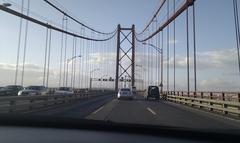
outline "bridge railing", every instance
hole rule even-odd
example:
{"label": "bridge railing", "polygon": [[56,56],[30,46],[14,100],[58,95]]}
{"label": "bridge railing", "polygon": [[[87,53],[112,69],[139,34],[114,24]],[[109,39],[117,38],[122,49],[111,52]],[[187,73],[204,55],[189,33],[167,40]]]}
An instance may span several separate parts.
{"label": "bridge railing", "polygon": [[101,92],[97,91],[96,91],[85,92],[87,93],[82,92],[76,93],[72,95],[50,95],[30,96],[17,96],[1,97],[0,100],[0,113],[20,113],[29,112],[41,109],[42,108],[46,108],[52,106],[61,104],[70,103],[77,100],[90,98],[102,95],[112,94],[114,92],[112,91]]}
{"label": "bridge railing", "polygon": [[196,107],[203,109],[206,109],[210,111],[218,112],[223,114],[227,114],[236,115],[240,117],[240,93],[238,92],[196,92],[176,91],[168,91],[170,92],[165,92],[165,95],[167,95],[167,99],[170,101],[179,103],[191,106]]}

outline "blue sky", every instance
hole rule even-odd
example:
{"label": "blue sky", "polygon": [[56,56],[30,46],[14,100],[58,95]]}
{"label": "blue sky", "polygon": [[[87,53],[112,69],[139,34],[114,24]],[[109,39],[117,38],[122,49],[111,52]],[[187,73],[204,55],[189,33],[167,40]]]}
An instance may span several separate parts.
{"label": "blue sky", "polygon": [[[195,4],[196,6],[196,19],[198,67],[198,84],[199,90],[218,90],[239,91],[240,84],[238,75],[236,49],[232,0],[197,0]],[[110,32],[116,28],[117,24],[121,24],[124,27],[129,27],[135,23],[137,33],[141,31],[158,7],[162,0],[72,0],[58,0],[58,2],[66,8],[73,16],[78,18],[82,22],[101,31]],[[0,11],[0,19],[5,19],[0,21],[1,28],[0,41],[0,63],[2,67],[0,70],[1,86],[13,83],[14,75],[14,67],[16,63],[16,53],[18,41],[19,23],[19,18],[10,15]],[[41,74],[36,72],[42,71],[45,42],[45,35],[46,29],[30,23],[29,26],[27,56],[26,61],[29,65],[29,73],[26,73],[26,85],[33,84],[41,84]],[[178,89],[186,90],[186,67],[185,63],[186,51],[186,38],[185,13],[184,13],[176,19],[176,41],[177,63],[177,85]],[[31,16],[42,19],[31,12],[44,17],[58,26],[61,26],[62,15],[53,9],[41,0],[31,0],[30,3]],[[52,51],[53,51],[51,60],[52,76],[50,86],[56,86],[59,64],[60,44],[61,34],[53,31]],[[12,8],[20,11],[19,6],[22,0],[0,0],[0,3],[5,2],[13,2]],[[81,27],[70,21],[69,26],[72,30],[80,33]],[[98,60],[104,60],[104,55],[98,53],[99,50],[91,51],[100,57],[92,57]],[[170,25],[170,40],[172,40],[173,34],[172,25]],[[110,44],[113,54],[115,49],[114,44],[114,39]],[[72,38],[68,38],[68,47],[72,47]],[[104,71],[96,72],[96,76],[102,76]],[[71,58],[71,48],[69,48],[67,56]],[[114,76],[114,73],[110,71],[106,71],[110,76]],[[192,42],[190,42],[190,51],[192,55]],[[173,44],[170,44],[170,51],[172,57],[172,48]],[[173,82],[172,76],[170,76],[170,86]],[[101,46],[99,43],[93,43],[96,47]],[[191,80],[193,77],[193,71],[191,68]],[[91,33],[86,31],[86,35],[91,36]],[[189,9],[191,23],[191,8]],[[164,30],[165,34],[164,38],[166,41],[166,30]],[[172,75],[172,68],[169,73]],[[190,38],[192,41],[192,36],[190,33]],[[182,0],[176,0],[178,3]],[[23,38],[22,40],[22,49],[23,47]],[[108,57],[112,57],[109,53]],[[87,46],[87,41],[84,45]],[[240,2],[237,4],[240,6]],[[166,42],[163,44],[166,46]],[[20,56],[20,62],[22,61]],[[191,87],[193,85],[191,81]]]}

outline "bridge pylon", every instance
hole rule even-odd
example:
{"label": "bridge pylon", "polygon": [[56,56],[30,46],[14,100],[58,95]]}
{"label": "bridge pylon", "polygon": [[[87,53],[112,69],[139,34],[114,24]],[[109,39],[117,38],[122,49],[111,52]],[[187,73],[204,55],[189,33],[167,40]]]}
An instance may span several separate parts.
{"label": "bridge pylon", "polygon": [[116,65],[115,90],[117,91],[119,88],[119,80],[121,81],[124,77],[125,75],[125,79],[126,81],[126,77],[131,79],[127,81],[131,81],[131,86],[134,86],[135,84],[135,25],[131,25],[133,26],[130,28],[122,28],[119,23],[117,30],[117,48]]}

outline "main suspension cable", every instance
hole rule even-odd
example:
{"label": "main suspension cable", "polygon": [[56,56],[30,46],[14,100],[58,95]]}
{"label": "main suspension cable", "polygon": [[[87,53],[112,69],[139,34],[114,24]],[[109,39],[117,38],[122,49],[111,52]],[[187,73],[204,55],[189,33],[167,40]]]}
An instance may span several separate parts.
{"label": "main suspension cable", "polygon": [[115,30],[111,36],[107,38],[103,39],[94,39],[84,36],[79,35],[79,34],[63,30],[62,29],[44,22],[36,19],[27,15],[22,14],[12,9],[10,9],[2,5],[0,5],[0,10],[1,10],[16,16],[21,17],[24,19],[27,19],[25,20],[30,21],[34,23],[53,30],[67,34],[75,37],[87,40],[96,41],[107,41],[111,39],[116,35],[117,31]]}
{"label": "main suspension cable", "polygon": [[65,12],[55,5],[47,0],[44,0],[44,1],[58,11],[74,21],[84,27],[88,29],[97,33],[106,35],[110,35],[114,33],[115,33],[116,30],[115,30],[112,32],[107,33],[98,31],[82,23],[68,14],[68,13]]}
{"label": "main suspension cable", "polygon": [[174,13],[171,17],[166,20],[168,21],[164,21],[166,22],[162,24],[155,32],[151,33],[148,37],[141,39],[137,38],[137,37],[136,35],[136,40],[139,42],[144,42],[154,37],[154,36],[165,28],[175,19],[182,13],[190,6],[192,6],[195,0],[186,0],[186,2]]}
{"label": "main suspension cable", "polygon": [[158,9],[149,22],[143,30],[139,33],[136,34],[139,35],[140,35],[144,33],[149,27],[156,17],[160,11],[166,1],[167,0],[163,0]]}

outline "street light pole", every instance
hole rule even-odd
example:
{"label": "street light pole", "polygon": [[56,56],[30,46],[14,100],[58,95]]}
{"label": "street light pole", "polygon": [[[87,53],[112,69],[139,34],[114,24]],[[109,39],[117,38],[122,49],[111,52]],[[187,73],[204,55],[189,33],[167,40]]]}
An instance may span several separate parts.
{"label": "street light pole", "polygon": [[[81,55],[77,55],[79,56],[75,56],[69,59],[67,59],[66,63],[67,61],[67,66],[66,69],[67,67],[66,76],[66,88],[68,85],[68,66],[69,62],[77,58],[81,58]],[[72,76],[72,75],[71,74],[71,76]]]}
{"label": "street light pole", "polygon": [[158,51],[159,54],[161,54],[161,81],[160,85],[159,85],[161,89],[159,90],[161,90],[161,94],[163,94],[163,48],[160,48],[152,44],[148,43],[141,43],[144,45],[148,45]]}

